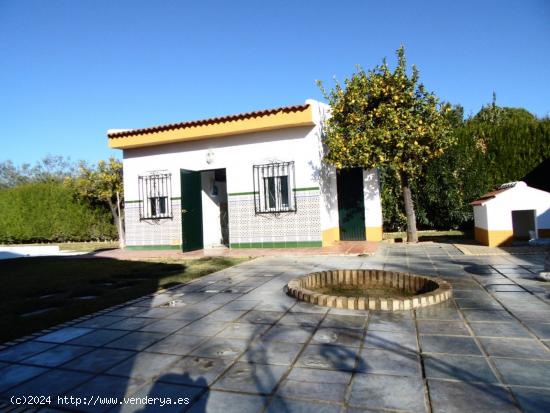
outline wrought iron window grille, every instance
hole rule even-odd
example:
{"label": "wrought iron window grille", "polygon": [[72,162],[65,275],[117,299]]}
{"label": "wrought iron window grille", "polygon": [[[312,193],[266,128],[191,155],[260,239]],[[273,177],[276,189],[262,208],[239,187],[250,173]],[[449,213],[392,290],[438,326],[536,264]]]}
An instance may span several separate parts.
{"label": "wrought iron window grille", "polygon": [[297,212],[295,187],[295,166],[293,161],[291,162],[277,162],[260,165],[253,165],[253,183],[255,214],[273,214],[285,212]]}
{"label": "wrought iron window grille", "polygon": [[139,205],[139,210],[140,220],[173,219],[172,207],[171,178],[171,173],[154,173],[149,175],[139,176],[138,179]]}

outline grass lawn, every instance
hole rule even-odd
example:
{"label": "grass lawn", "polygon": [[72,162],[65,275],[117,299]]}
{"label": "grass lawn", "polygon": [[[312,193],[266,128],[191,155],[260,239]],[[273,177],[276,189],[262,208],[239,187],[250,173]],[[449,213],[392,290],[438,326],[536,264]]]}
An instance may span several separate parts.
{"label": "grass lawn", "polygon": [[190,260],[123,261],[106,258],[81,258],[36,257],[0,261],[0,280],[2,287],[0,295],[0,343],[34,332],[153,292],[163,287],[173,286],[245,261],[245,258],[212,257]]}
{"label": "grass lawn", "polygon": [[[421,231],[417,231],[419,240],[420,242],[424,241],[445,242],[473,242],[473,233],[457,230],[423,230]],[[383,237],[384,240],[391,239],[398,241],[406,241],[407,235],[405,231],[400,232],[384,232]]]}

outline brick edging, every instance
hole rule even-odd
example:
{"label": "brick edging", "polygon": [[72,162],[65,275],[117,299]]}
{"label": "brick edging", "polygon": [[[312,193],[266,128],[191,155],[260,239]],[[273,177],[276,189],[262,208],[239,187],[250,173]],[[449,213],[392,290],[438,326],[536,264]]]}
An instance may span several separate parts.
{"label": "brick edging", "polygon": [[[409,310],[441,303],[452,297],[452,289],[451,284],[439,278],[429,277],[407,273],[378,270],[327,270],[308,274],[302,277],[291,280],[287,285],[287,293],[291,296],[309,303],[329,307],[359,310],[371,310],[390,311]],[[361,286],[370,285],[374,287],[387,287],[399,289],[405,291],[416,291],[427,285],[433,287],[432,291],[406,298],[400,299],[381,297],[353,297],[329,295],[319,293],[308,289],[332,285],[354,285]]]}

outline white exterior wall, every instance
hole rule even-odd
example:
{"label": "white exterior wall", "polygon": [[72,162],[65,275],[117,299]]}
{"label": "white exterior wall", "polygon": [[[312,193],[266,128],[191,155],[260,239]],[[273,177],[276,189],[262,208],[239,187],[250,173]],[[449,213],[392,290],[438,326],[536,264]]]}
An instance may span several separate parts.
{"label": "white exterior wall", "polygon": [[519,210],[536,210],[536,221],[537,229],[550,229],[550,193],[526,186],[524,183],[518,183],[515,187],[511,188],[506,191],[499,194],[494,198],[486,202],[484,206],[487,212],[487,227],[483,227],[475,220],[475,225],[492,231],[505,230],[512,230],[512,211]]}
{"label": "white exterior wall", "polygon": [[364,206],[365,212],[365,227],[370,228],[382,228],[383,223],[381,203],[378,171],[374,169],[363,170]]}
{"label": "white exterior wall", "polygon": [[[320,128],[316,125],[308,127],[298,127],[193,141],[124,150],[123,159],[126,207],[127,245],[132,246],[155,245],[180,245],[181,239],[180,169],[199,171],[225,168],[227,181],[230,244],[237,244],[285,242],[321,242],[321,219],[320,174],[321,160],[319,150]],[[288,213],[255,215],[254,210],[253,180],[252,165],[265,164],[274,161],[295,161],[295,172],[297,213]],[[171,172],[173,219],[139,221],[138,210],[138,177],[153,171]],[[203,237],[205,246],[219,245],[219,206],[215,206],[203,190]],[[203,173],[203,185],[206,178]]]}

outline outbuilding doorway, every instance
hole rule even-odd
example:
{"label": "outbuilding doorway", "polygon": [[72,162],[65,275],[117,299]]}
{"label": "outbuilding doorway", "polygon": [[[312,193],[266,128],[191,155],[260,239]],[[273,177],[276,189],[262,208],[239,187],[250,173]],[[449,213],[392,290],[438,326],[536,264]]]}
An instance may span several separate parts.
{"label": "outbuilding doorway", "polygon": [[512,214],[513,238],[518,241],[524,241],[529,240],[531,237],[530,231],[532,234],[536,234],[536,210],[515,210],[511,212]]}

